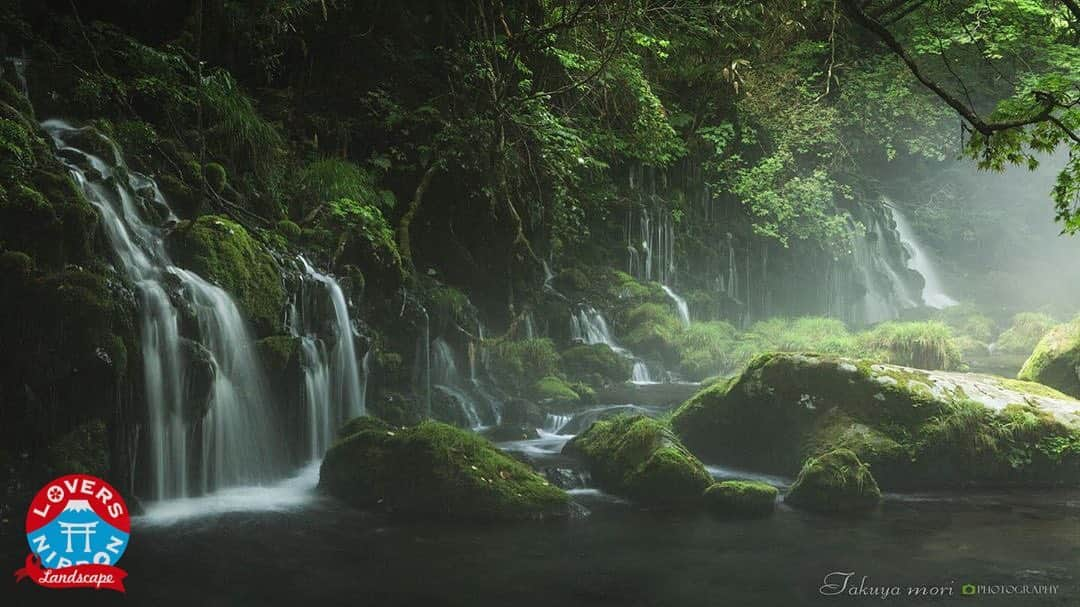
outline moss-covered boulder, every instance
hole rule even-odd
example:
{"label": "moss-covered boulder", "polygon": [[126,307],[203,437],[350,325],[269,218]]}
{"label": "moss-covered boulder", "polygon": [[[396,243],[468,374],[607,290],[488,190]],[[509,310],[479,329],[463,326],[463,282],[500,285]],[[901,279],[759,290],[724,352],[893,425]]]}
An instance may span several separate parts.
{"label": "moss-covered boulder", "polygon": [[682,405],[672,418],[672,425],[688,448],[705,460],[794,476],[807,458],[838,448],[848,448],[873,469],[875,478],[885,487],[950,486],[967,483],[991,485],[1080,484],[1080,402],[1042,385],[985,375],[923,370],[822,355],[785,353],[760,355],[737,377],[710,385]]}
{"label": "moss-covered boulder", "polygon": [[1080,397],[1080,319],[1059,325],[1049,330],[1040,340],[1018,374],[1018,379],[1041,383],[1076,397]]}
{"label": "moss-covered boulder", "polygon": [[717,514],[732,516],[767,516],[774,511],[778,492],[776,488],[764,482],[740,480],[728,480],[711,485],[704,491],[703,498],[704,504],[707,509]]}
{"label": "moss-covered boulder", "polygon": [[881,492],[868,466],[861,462],[853,452],[847,449],[837,449],[807,460],[794,483],[785,496],[785,502],[806,509],[829,513],[855,513],[874,509],[881,500]]}
{"label": "moss-covered boulder", "polygon": [[562,352],[561,356],[563,369],[569,378],[590,384],[593,388],[600,388],[606,385],[624,382],[631,377],[632,363],[628,358],[614,351],[607,344],[583,344],[572,347]]}
{"label": "moss-covered boulder", "polygon": [[641,304],[630,310],[626,315],[625,325],[627,329],[622,340],[624,344],[639,355],[656,357],[669,361],[678,361],[678,343],[683,327],[675,313],[666,305],[651,302]]}
{"label": "moss-covered boulder", "polygon": [[595,394],[588,386],[580,384],[574,384],[554,375],[549,375],[538,380],[532,385],[531,392],[535,399],[549,408],[560,410],[574,407],[578,405],[591,403]]}
{"label": "moss-covered boulder", "polygon": [[505,455],[483,438],[441,423],[428,421],[413,427],[396,429],[371,418],[350,421],[342,431],[346,435],[338,440],[327,453],[320,471],[320,489],[359,508],[378,509],[399,517],[480,521],[534,519],[567,516],[569,500],[565,492],[553,486],[525,465]]}
{"label": "moss-covered boulder", "polygon": [[700,461],[683,446],[667,424],[644,416],[619,416],[596,422],[564,447],[563,453],[579,457],[587,464],[594,480],[603,489],[648,504],[671,505],[699,504],[703,492],[713,481]]}
{"label": "moss-covered boulder", "polygon": [[271,255],[243,226],[229,219],[214,215],[205,215],[192,222],[185,222],[168,236],[167,245],[177,264],[194,271],[204,278],[220,286],[233,296],[258,333],[264,335],[272,333],[281,322],[285,296],[278,267]]}

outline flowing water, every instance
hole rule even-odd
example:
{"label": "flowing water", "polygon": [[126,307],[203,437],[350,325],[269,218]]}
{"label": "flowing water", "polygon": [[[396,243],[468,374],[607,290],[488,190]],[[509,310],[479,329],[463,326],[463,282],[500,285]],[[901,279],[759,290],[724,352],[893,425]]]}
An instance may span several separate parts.
{"label": "flowing water", "polygon": [[686,301],[668,286],[662,284],[661,287],[665,293],[673,302],[676,308],[680,321],[684,327],[689,327],[691,323],[690,315],[688,305]]}
{"label": "flowing water", "polygon": [[[277,457],[270,450],[273,426],[265,380],[253,356],[252,339],[233,300],[224,291],[194,273],[174,266],[166,253],[162,231],[149,218],[156,214],[172,217],[167,204],[153,180],[128,169],[110,141],[113,158],[102,158],[78,148],[71,141],[99,135],[55,119],[41,124],[53,139],[61,158],[90,203],[100,212],[105,232],[121,268],[137,288],[141,305],[139,309],[148,428],[144,450],[148,455],[149,495],[155,499],[181,497],[230,485],[264,480],[275,473]],[[198,356],[204,357],[214,373],[208,395],[191,393],[188,372]],[[194,317],[195,331],[190,343],[180,333],[181,310]],[[205,412],[192,409],[195,404],[205,404]]]}
{"label": "flowing water", "polygon": [[907,263],[909,268],[919,273],[924,278],[924,286],[921,293],[921,300],[925,305],[939,309],[955,305],[957,301],[946,294],[945,290],[934,263],[922,245],[904,214],[892,204],[886,203],[891,213],[898,232],[910,256]]}
{"label": "flowing water", "polygon": [[571,339],[583,342],[587,344],[604,344],[620,355],[632,361],[632,372],[631,381],[635,383],[649,383],[653,381],[648,367],[643,360],[635,356],[632,352],[618,344],[613,337],[605,319],[601,313],[591,306],[584,305],[578,307],[577,311],[570,318],[571,325],[570,330]]}
{"label": "flowing water", "polygon": [[[293,333],[300,337],[304,392],[304,406],[307,410],[308,428],[306,439],[307,454],[312,459],[320,458],[329,446],[338,427],[351,418],[366,414],[365,399],[367,372],[358,365],[352,324],[349,316],[347,303],[340,285],[333,277],[318,271],[304,258],[300,256],[299,261],[304,272],[291,321]],[[323,321],[328,318],[333,320],[325,325]],[[331,311],[329,315],[325,311],[328,306]]]}

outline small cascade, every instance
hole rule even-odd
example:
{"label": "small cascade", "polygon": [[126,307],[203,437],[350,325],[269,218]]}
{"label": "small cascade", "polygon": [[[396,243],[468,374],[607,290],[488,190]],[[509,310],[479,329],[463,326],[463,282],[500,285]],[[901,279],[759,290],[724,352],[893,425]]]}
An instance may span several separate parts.
{"label": "small cascade", "polygon": [[856,236],[854,240],[853,263],[858,282],[864,291],[859,307],[852,316],[854,321],[869,324],[895,319],[902,310],[918,306],[920,301],[913,275],[904,264],[904,249],[899,235],[886,218],[872,211],[863,220],[865,235]]}
{"label": "small cascade", "polygon": [[454,352],[449,343],[439,336],[431,344],[431,379],[433,388],[452,400],[457,406],[470,428],[477,429],[485,427],[481,412],[480,405],[486,405],[490,417],[497,423],[498,419],[498,407],[492,402],[474,389],[480,384],[472,371],[474,367],[470,364],[470,376],[467,381],[459,371]]}
{"label": "small cascade", "polygon": [[338,282],[331,276],[319,272],[304,258],[300,256],[299,261],[304,271],[301,283],[292,330],[301,340],[301,347],[305,404],[308,414],[307,453],[312,458],[321,457],[333,439],[336,428],[349,419],[365,414],[366,370],[358,365],[354,340],[355,335],[343,292]]}
{"label": "small cascade", "polygon": [[632,215],[628,214],[625,230],[627,239],[628,269],[630,274],[643,281],[655,280],[661,283],[670,283],[674,278],[676,266],[675,261],[675,238],[674,225],[669,213],[659,212],[654,220],[648,209],[643,208],[639,211],[638,224],[638,242],[636,247],[632,239]]}
{"label": "small cascade", "polygon": [[688,305],[686,301],[672,290],[669,286],[662,284],[660,285],[663,290],[673,302],[675,304],[680,320],[684,327],[689,327],[691,322]]}
{"label": "small cascade", "polygon": [[548,413],[546,415],[542,430],[545,432],[552,434],[559,434],[562,429],[570,422],[573,416],[568,414],[554,414]]}
{"label": "small cascade", "polygon": [[602,314],[592,306],[582,305],[571,317],[571,325],[570,329],[571,339],[583,342],[587,344],[605,344],[617,353],[633,361],[633,365],[631,381],[635,383],[652,383],[652,379],[648,368],[644,362],[638,358],[629,350],[619,345],[614,339]]}
{"label": "small cascade", "polygon": [[907,267],[917,272],[923,277],[924,285],[920,296],[922,303],[930,307],[939,309],[957,305],[957,301],[945,293],[944,288],[937,272],[935,265],[916,236],[907,219],[894,205],[886,201],[885,204],[888,208],[896,225],[896,229],[902,242],[909,255],[907,262]]}
{"label": "small cascade", "polygon": [[553,284],[555,276],[549,264],[546,260],[542,260],[541,263],[544,274],[543,289],[546,293],[549,293],[561,299],[565,300],[567,298],[555,288]]}
{"label": "small cascade", "polygon": [[[99,136],[56,119],[41,123],[59,151],[59,156],[90,203],[99,211],[105,233],[122,270],[137,288],[139,299],[139,320],[148,428],[143,449],[148,455],[145,466],[150,497],[157,500],[211,491],[220,487],[266,480],[278,470],[277,455],[272,449],[275,426],[271,396],[254,355],[253,341],[235,303],[226,292],[192,272],[174,266],[166,253],[163,232],[148,218],[164,214],[170,220],[175,220],[154,180],[130,170],[110,140],[113,158],[101,158],[74,145],[80,136]],[[201,363],[213,372],[208,389],[196,393],[190,374]],[[182,335],[180,317],[191,318],[190,336]]]}

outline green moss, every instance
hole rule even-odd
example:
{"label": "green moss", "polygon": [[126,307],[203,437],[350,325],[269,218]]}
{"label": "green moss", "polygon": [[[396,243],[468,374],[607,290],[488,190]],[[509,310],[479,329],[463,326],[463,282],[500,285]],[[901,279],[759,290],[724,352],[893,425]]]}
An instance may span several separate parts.
{"label": "green moss", "polygon": [[562,368],[569,378],[585,382],[594,387],[601,387],[608,384],[625,382],[630,377],[632,364],[630,360],[614,351],[607,344],[582,344],[569,348],[561,353]]}
{"label": "green moss", "polygon": [[363,432],[374,432],[381,433],[392,432],[394,428],[390,423],[376,417],[370,416],[361,416],[349,420],[338,429],[337,436],[338,439],[344,439],[355,434]]}
{"label": "green moss", "polygon": [[535,382],[532,391],[536,398],[546,401],[553,401],[561,403],[571,403],[579,401],[579,395],[568,385],[566,381],[556,376],[546,376]]}
{"label": "green moss", "polygon": [[711,485],[704,491],[703,498],[706,508],[715,513],[725,515],[758,516],[767,516],[774,511],[778,490],[774,487],[765,483],[755,481],[735,480],[729,480]]}
{"label": "green moss", "polygon": [[1004,378],[994,378],[1001,387],[1020,392],[1058,399],[1069,399],[1073,398],[1057,390],[1042,384],[1023,380]]}
{"label": "green moss", "polygon": [[240,225],[224,217],[208,215],[182,226],[171,234],[167,245],[178,264],[191,269],[206,279],[219,285],[234,297],[242,310],[261,334],[271,333],[280,323],[281,311],[284,305],[284,291],[276,263],[267,250]]}
{"label": "green moss", "polygon": [[995,352],[1000,352],[1008,354],[1030,354],[1035,348],[1041,339],[1056,323],[1053,318],[1045,314],[1037,313],[1018,313],[1013,318],[1010,327],[999,336],[995,342]]}
{"label": "green moss", "polygon": [[589,467],[593,479],[604,489],[650,504],[689,504],[698,502],[705,488],[711,484],[711,479],[701,462],[686,449],[667,425],[660,421],[642,416],[620,416],[611,419],[599,421],[567,444],[563,452],[581,457]]}
{"label": "green moss", "polygon": [[975,305],[966,303],[945,308],[935,313],[935,319],[946,324],[953,329],[953,333],[958,336],[966,336],[978,342],[989,343],[993,338],[995,331],[995,323],[991,318],[979,310]]}
{"label": "green moss", "polygon": [[880,501],[881,493],[870,470],[851,450],[837,449],[807,460],[794,483],[785,497],[785,502],[807,509],[828,513],[852,513],[874,509]]}
{"label": "green moss", "polygon": [[629,329],[621,341],[638,354],[655,355],[668,359],[677,357],[677,341],[683,329],[682,325],[676,316],[667,306],[656,303],[643,303],[628,311],[624,325]]}
{"label": "green moss", "polygon": [[335,443],[327,453],[320,472],[319,488],[357,507],[382,510],[399,517],[486,521],[560,517],[568,514],[568,496],[521,463],[507,456],[481,437],[437,422],[425,422],[415,427],[391,430],[366,420],[358,430]]}
{"label": "green moss", "polygon": [[214,191],[220,193],[224,191],[227,184],[227,173],[225,169],[221,164],[214,162],[210,162],[203,165],[203,175],[206,180],[207,185]]}
{"label": "green moss", "polygon": [[300,241],[302,232],[300,227],[296,223],[286,219],[283,219],[276,224],[275,228],[276,232],[285,238],[289,242],[295,243]]}
{"label": "green moss", "polygon": [[394,426],[409,426],[418,424],[424,419],[427,413],[424,408],[424,404],[416,397],[408,396],[395,392],[385,392],[374,397],[368,397],[367,408],[370,414],[379,418]]}
{"label": "green moss", "polygon": [[560,360],[552,341],[546,338],[520,340],[500,339],[485,342],[484,347],[490,371],[501,384],[519,389],[525,389],[539,380],[557,374]]}
{"label": "green moss", "polygon": [[274,335],[256,341],[256,347],[259,353],[259,357],[268,373],[272,376],[283,374],[299,364],[298,351],[301,342],[298,337],[287,335]]}
{"label": "green moss", "polygon": [[1018,374],[1018,379],[1041,383],[1061,391],[1074,397],[1080,397],[1080,332],[1080,319],[1054,327],[1042,337]]}

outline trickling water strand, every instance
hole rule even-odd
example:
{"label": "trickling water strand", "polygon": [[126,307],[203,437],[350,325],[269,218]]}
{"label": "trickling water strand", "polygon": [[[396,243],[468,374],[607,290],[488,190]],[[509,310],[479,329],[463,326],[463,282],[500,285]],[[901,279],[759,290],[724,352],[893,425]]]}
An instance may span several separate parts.
{"label": "trickling water strand", "polygon": [[956,305],[957,301],[945,293],[944,289],[933,262],[925,251],[904,215],[894,206],[886,201],[886,205],[889,209],[900,237],[907,249],[910,256],[907,262],[907,267],[919,273],[924,278],[924,285],[921,295],[921,300],[926,305],[938,309]]}
{"label": "trickling water strand", "polygon": [[605,344],[615,352],[633,361],[632,375],[631,380],[636,383],[652,383],[648,367],[629,350],[619,345],[614,339],[602,314],[592,306],[580,306],[570,319],[571,325],[570,329],[571,339],[583,342],[587,344]]}
{"label": "trickling water strand", "polygon": [[680,320],[684,327],[689,327],[691,322],[688,305],[686,301],[669,287],[662,284],[661,288],[675,304]]}
{"label": "trickling water strand", "polygon": [[[101,214],[104,231],[123,270],[140,291],[140,326],[148,425],[147,444],[151,498],[158,499],[188,495],[197,481],[205,492],[229,484],[260,481],[275,470],[275,454],[268,449],[274,425],[261,371],[253,358],[252,340],[234,302],[225,292],[193,273],[173,266],[166,253],[161,231],[144,218],[148,203],[169,210],[154,180],[129,170],[110,140],[113,158],[105,160],[67,143],[75,135],[92,133],[58,120],[41,123],[63,155],[59,156],[89,201]],[[176,304],[169,298],[168,283],[180,283],[177,296],[194,317],[199,344],[214,372],[205,413],[191,408],[201,395],[189,394],[183,370],[194,362],[184,357]],[[147,202],[134,193],[150,191],[153,200]]]}
{"label": "trickling water strand", "polygon": [[471,428],[481,428],[483,424],[474,399],[467,393],[457,367],[453,351],[449,344],[441,337],[435,339],[432,343],[432,377],[433,387],[452,399],[457,405]]}

